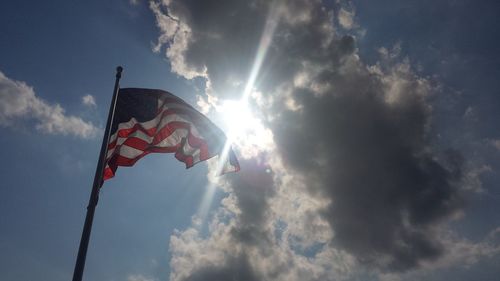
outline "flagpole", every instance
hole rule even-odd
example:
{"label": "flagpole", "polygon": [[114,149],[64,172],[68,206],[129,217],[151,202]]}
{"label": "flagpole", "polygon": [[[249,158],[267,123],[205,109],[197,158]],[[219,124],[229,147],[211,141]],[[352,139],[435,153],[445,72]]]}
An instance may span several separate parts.
{"label": "flagpole", "polygon": [[105,132],[104,134],[100,152],[94,178],[93,185],[87,208],[87,211],[79,248],[72,281],[80,281],[82,280],[86,257],[91,231],[95,209],[98,202],[100,188],[102,184],[103,174],[105,166],[105,161],[110,135],[110,131],[114,114],[118,91],[119,91],[119,83],[123,69],[120,65],[116,69],[116,76],[111,104],[109,109]]}

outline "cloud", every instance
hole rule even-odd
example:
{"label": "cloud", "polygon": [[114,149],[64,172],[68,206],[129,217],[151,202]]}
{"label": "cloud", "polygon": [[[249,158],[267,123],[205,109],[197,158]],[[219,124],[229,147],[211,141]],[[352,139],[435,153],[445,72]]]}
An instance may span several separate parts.
{"label": "cloud", "polygon": [[443,258],[436,264],[427,264],[426,267],[442,267],[461,266],[469,268],[484,258],[490,258],[500,254],[500,244],[498,243],[500,240],[500,228],[496,228],[489,232],[484,239],[476,243],[467,239],[459,237],[453,233],[447,233],[447,239],[445,243],[448,243],[447,251]]}
{"label": "cloud", "polygon": [[[200,78],[205,80],[208,97],[215,102],[238,98],[249,89],[260,94],[249,97],[253,110],[273,136],[272,150],[266,150],[243,162],[241,172],[230,176],[223,184],[227,196],[211,221],[209,236],[204,238],[195,227],[176,232],[171,239],[171,280],[195,280],[212,277],[221,280],[342,280],[373,273],[400,274],[418,269],[445,258],[452,245],[461,244],[460,239],[449,240],[443,229],[463,211],[466,176],[465,160],[458,150],[434,148],[432,136],[432,107],[427,98],[435,93],[430,82],[414,73],[409,60],[400,56],[400,43],[390,50],[383,48],[378,63],[366,65],[358,56],[355,36],[338,34],[334,24],[335,14],[323,6],[321,1],[181,1],[171,0],[151,5],[161,32],[156,50],[164,48],[173,72],[187,79]],[[338,16],[345,29],[350,25],[348,14]],[[205,102],[203,106],[206,113],[213,104]]]}
{"label": "cloud", "polygon": [[134,6],[136,6],[140,4],[140,0],[129,0],[129,3]]}
{"label": "cloud", "polygon": [[490,140],[491,145],[499,151],[500,151],[500,139],[496,139],[494,140]]}
{"label": "cloud", "polygon": [[445,268],[448,269],[456,267],[463,269],[468,269],[485,259],[490,259],[500,254],[500,228],[496,228],[491,231],[481,240],[477,242],[474,242],[461,237],[454,233],[449,231],[445,231],[442,233],[446,251],[440,259],[436,261],[423,263],[421,271],[410,271],[404,274],[385,273],[380,275],[381,280],[395,281],[406,280],[404,281],[421,280],[426,280],[430,276],[432,276],[433,270]]}
{"label": "cloud", "polygon": [[300,111],[286,109],[277,104],[275,111],[281,113],[272,124],[278,148],[286,159],[284,163],[296,173],[302,174],[310,193],[329,199],[330,203],[321,212],[330,225],[334,233],[333,244],[355,255],[361,263],[388,270],[402,271],[419,266],[420,261],[438,258],[443,250],[434,230],[435,224],[461,210],[462,204],[459,183],[462,176],[462,158],[455,152],[451,151],[437,155],[428,144],[428,126],[430,110],[424,99],[428,87],[425,82],[413,77],[405,64],[397,65],[386,72],[371,71],[365,68],[355,59],[346,66],[343,75],[329,74],[329,82],[333,85],[328,94],[317,96],[311,88],[296,88],[291,91],[291,96],[301,107]]}
{"label": "cloud", "polygon": [[491,166],[483,164],[479,166],[470,168],[468,170],[465,174],[464,177],[464,189],[480,193],[486,191],[483,189],[483,185],[481,179],[480,179],[482,175],[487,173],[491,173],[493,170]]}
{"label": "cloud", "polygon": [[157,279],[155,278],[151,278],[143,276],[143,275],[138,274],[136,275],[130,275],[127,277],[127,281],[157,281]]}
{"label": "cloud", "polygon": [[477,109],[471,106],[468,106],[465,111],[463,117],[464,119],[472,121],[478,121],[478,116]]}
{"label": "cloud", "polygon": [[349,11],[343,8],[341,8],[338,13],[338,19],[339,23],[343,28],[347,29],[351,29],[355,27],[356,27],[354,20],[354,11]]}
{"label": "cloud", "polygon": [[171,281],[188,280],[290,280],[294,281],[305,280],[341,280],[350,274],[351,270],[355,263],[354,259],[342,251],[327,247],[320,247],[315,255],[307,257],[296,253],[290,243],[288,234],[276,228],[276,221],[277,215],[271,205],[275,204],[277,193],[274,174],[262,162],[253,159],[240,161],[244,173],[226,177],[223,186],[229,195],[224,199],[209,226],[210,234],[207,238],[195,226],[183,231],[178,231],[171,237],[170,248],[172,255],[171,264]]}
{"label": "cloud", "polygon": [[71,116],[65,115],[65,110],[58,104],[50,104],[36,96],[34,90],[24,82],[10,79],[0,72],[0,125],[4,127],[12,127],[24,121],[33,120],[36,122],[35,126],[37,130],[43,133],[52,134],[72,135],[77,137],[86,138],[92,137],[97,133],[98,129],[91,123],[83,121],[80,117]]}
{"label": "cloud", "polygon": [[92,95],[88,94],[82,97],[82,104],[89,107],[95,107],[97,106],[95,100],[95,99]]}

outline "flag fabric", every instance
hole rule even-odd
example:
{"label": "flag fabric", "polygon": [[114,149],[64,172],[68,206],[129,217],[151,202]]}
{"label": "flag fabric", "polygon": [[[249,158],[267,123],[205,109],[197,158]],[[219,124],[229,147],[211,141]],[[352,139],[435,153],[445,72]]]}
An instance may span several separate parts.
{"label": "flag fabric", "polygon": [[221,174],[235,171],[239,171],[240,167],[234,153],[226,142],[226,137],[222,131],[206,117],[180,98],[163,90],[132,88],[124,88],[119,90],[108,144],[103,181],[114,177],[118,166],[132,166],[141,158],[150,153],[175,153],[175,157],[189,168],[198,162],[206,160],[216,155],[224,157],[221,170]]}

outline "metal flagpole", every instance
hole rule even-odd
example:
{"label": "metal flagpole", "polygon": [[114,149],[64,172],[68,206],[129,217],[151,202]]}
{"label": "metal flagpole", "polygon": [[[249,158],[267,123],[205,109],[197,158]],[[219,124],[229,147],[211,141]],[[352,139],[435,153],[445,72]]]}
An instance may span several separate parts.
{"label": "metal flagpole", "polygon": [[110,131],[114,114],[118,91],[119,91],[119,82],[123,68],[119,65],[116,69],[116,77],[111,104],[110,105],[106,127],[102,143],[94,178],[92,190],[87,208],[87,212],[83,229],[73,276],[73,281],[80,281],[82,280],[86,257],[95,209],[98,202],[99,190],[102,184],[103,174],[105,167],[105,161],[110,135]]}

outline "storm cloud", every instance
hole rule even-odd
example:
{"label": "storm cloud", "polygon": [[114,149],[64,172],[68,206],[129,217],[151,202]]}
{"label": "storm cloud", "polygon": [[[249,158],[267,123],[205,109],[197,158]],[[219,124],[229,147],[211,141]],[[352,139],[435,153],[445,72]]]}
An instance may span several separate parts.
{"label": "storm cloud", "polygon": [[[377,76],[367,72],[364,76],[356,72],[351,78],[341,77],[341,81],[331,78],[334,89],[319,97],[307,89],[295,89],[292,94],[296,104],[301,105],[299,110],[284,110],[273,123],[278,148],[286,166],[304,176],[304,180],[311,194],[328,198],[331,202],[321,212],[334,231],[333,243],[353,254],[362,262],[397,270],[403,270],[417,266],[419,260],[437,258],[442,252],[433,229],[434,225],[462,208],[460,187],[462,159],[456,152],[450,151],[440,154],[434,153],[429,145],[426,127],[428,123],[429,110],[418,91],[419,85],[412,83],[400,89],[403,100],[386,101],[384,87]],[[358,82],[352,84],[344,79]]]}

